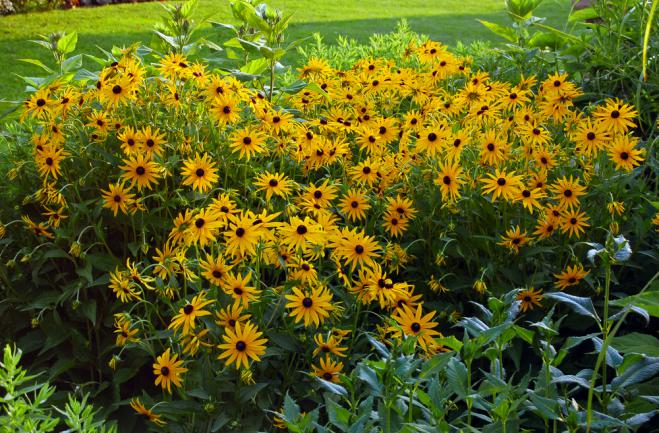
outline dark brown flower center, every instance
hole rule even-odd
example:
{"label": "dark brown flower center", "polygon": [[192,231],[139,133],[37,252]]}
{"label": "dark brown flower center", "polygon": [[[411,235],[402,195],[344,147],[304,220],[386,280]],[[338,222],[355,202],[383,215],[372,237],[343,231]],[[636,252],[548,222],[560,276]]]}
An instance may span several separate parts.
{"label": "dark brown flower center", "polygon": [[302,301],[302,305],[306,308],[311,308],[313,304],[313,300],[311,298],[307,297],[305,297]]}
{"label": "dark brown flower center", "polygon": [[146,171],[144,167],[142,166],[138,166],[135,170],[136,174],[140,176],[144,175]]}
{"label": "dark brown flower center", "polygon": [[415,322],[411,324],[411,328],[413,332],[418,333],[421,329],[421,325],[417,322]]}
{"label": "dark brown flower center", "polygon": [[120,85],[116,85],[112,87],[112,92],[117,95],[121,93],[122,91],[122,87]]}
{"label": "dark brown flower center", "polygon": [[243,341],[238,341],[235,346],[238,351],[242,352],[246,350],[247,346],[245,342]]}
{"label": "dark brown flower center", "polygon": [[307,229],[305,225],[300,225],[296,228],[296,232],[300,235],[302,235],[306,234],[308,230]]}
{"label": "dark brown flower center", "polygon": [[450,185],[451,183],[451,177],[447,175],[443,177],[443,183],[446,185]]}
{"label": "dark brown flower center", "polygon": [[245,232],[245,229],[241,227],[238,227],[235,232],[237,237],[241,237],[244,236]]}
{"label": "dark brown flower center", "polygon": [[201,228],[204,226],[205,222],[206,221],[202,218],[197,218],[195,222],[195,226],[200,229]]}
{"label": "dark brown flower center", "polygon": [[194,311],[194,309],[193,305],[189,304],[188,304],[184,306],[183,310],[184,314],[189,315]]}
{"label": "dark brown flower center", "polygon": [[198,168],[200,169],[197,169],[195,173],[197,177],[203,177],[205,173],[205,172],[202,168]]}
{"label": "dark brown flower center", "polygon": [[497,180],[497,184],[500,186],[504,186],[506,183],[506,179],[504,178],[500,178]]}

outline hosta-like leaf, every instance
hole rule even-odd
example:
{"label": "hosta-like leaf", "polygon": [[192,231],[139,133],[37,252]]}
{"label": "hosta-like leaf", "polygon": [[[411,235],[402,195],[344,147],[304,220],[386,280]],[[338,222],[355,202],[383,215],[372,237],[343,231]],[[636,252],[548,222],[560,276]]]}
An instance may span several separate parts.
{"label": "hosta-like leaf", "polygon": [[552,292],[550,293],[545,293],[544,297],[548,299],[553,299],[567,305],[576,313],[593,318],[594,320],[599,321],[599,319],[591,299],[584,297],[579,297],[561,292]]}

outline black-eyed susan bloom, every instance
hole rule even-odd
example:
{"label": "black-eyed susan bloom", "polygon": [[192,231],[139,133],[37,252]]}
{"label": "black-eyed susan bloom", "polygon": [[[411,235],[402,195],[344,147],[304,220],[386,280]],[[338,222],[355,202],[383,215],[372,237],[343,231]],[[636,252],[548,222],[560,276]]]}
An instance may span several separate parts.
{"label": "black-eyed susan bloom", "polygon": [[610,159],[614,162],[617,170],[625,171],[628,172],[640,165],[643,160],[644,149],[635,149],[639,139],[635,137],[625,135],[618,137],[612,142],[607,151]]}
{"label": "black-eyed susan bloom", "polygon": [[254,185],[258,186],[257,191],[266,191],[266,201],[270,201],[273,195],[283,198],[289,197],[295,185],[296,184],[285,175],[280,173],[271,173],[267,171],[257,176],[255,180]]}
{"label": "black-eyed susan bloom", "polygon": [[226,326],[225,333],[223,337],[224,343],[217,345],[223,351],[217,358],[225,361],[227,365],[235,364],[239,370],[241,367],[248,368],[250,359],[257,362],[260,361],[260,357],[265,353],[266,349],[265,345],[268,340],[262,337],[263,333],[259,331],[257,327],[248,321],[242,326],[240,322],[236,322],[234,329]]}
{"label": "black-eyed susan bloom", "polygon": [[239,152],[239,157],[250,161],[251,156],[266,152],[265,145],[266,135],[254,128],[246,128],[235,131],[229,138],[229,145],[233,152]]}
{"label": "black-eyed susan bloom", "polygon": [[380,256],[379,252],[381,249],[379,245],[372,236],[369,236],[362,232],[358,232],[356,228],[351,230],[345,228],[339,233],[334,236],[333,246],[337,254],[354,270],[357,265],[371,267],[375,264],[374,259]]}
{"label": "black-eyed susan bloom", "polygon": [[216,312],[216,318],[215,322],[218,326],[227,327],[234,329],[239,322],[242,326],[251,316],[251,314],[244,312],[244,307],[238,299],[232,304]]}
{"label": "black-eyed susan bloom", "polygon": [[325,335],[321,333],[317,333],[314,337],[314,341],[316,344],[316,348],[314,349],[313,356],[326,355],[332,354],[341,357],[346,357],[347,348],[340,346],[341,341],[340,337],[336,337],[330,334],[329,335]]}
{"label": "black-eyed susan bloom", "polygon": [[108,190],[101,190],[104,203],[102,207],[111,209],[115,217],[120,210],[125,214],[127,214],[127,207],[134,198],[135,195],[130,193],[130,190],[125,187],[125,182],[108,185]]}
{"label": "black-eyed susan bloom", "polygon": [[591,272],[585,270],[582,264],[578,263],[572,266],[568,265],[566,269],[562,272],[554,275],[556,279],[554,285],[561,290],[571,286],[577,285]]}
{"label": "black-eyed susan bloom", "polygon": [[342,362],[333,361],[328,354],[323,358],[321,358],[318,366],[312,365],[314,375],[327,381],[338,383],[340,382],[340,374],[344,366]]}
{"label": "black-eyed susan bloom", "polygon": [[370,209],[371,206],[363,191],[355,189],[349,189],[341,199],[340,204],[340,211],[352,221],[360,221],[366,218],[366,211]]}
{"label": "black-eyed susan bloom", "polygon": [[589,218],[585,212],[580,212],[579,207],[574,209],[565,211],[561,218],[561,231],[564,233],[568,233],[570,237],[576,236],[578,238],[585,232],[585,228],[591,226],[588,224]]}
{"label": "black-eyed susan bloom", "polygon": [[554,194],[554,199],[560,202],[559,203],[560,207],[566,207],[571,209],[579,206],[580,202],[579,197],[580,197],[586,194],[586,188],[579,183],[579,178],[575,179],[571,176],[568,178],[564,176],[563,178],[557,179],[554,183],[550,185],[550,189]]}
{"label": "black-eyed susan bloom", "polygon": [[130,182],[132,186],[137,185],[138,192],[145,188],[150,190],[161,176],[161,168],[156,162],[152,161],[144,154],[138,154],[122,161],[126,164],[120,167],[124,172],[122,175],[123,179]]}
{"label": "black-eyed susan bloom", "polygon": [[240,302],[245,308],[249,307],[250,302],[258,301],[261,291],[252,286],[249,285],[252,277],[252,274],[248,272],[243,276],[229,272],[221,283],[221,287],[225,293],[232,297],[235,302]]}
{"label": "black-eyed susan bloom", "polygon": [[531,286],[531,288],[520,291],[517,296],[517,300],[520,301],[520,309],[523,313],[527,311],[532,310],[536,307],[541,307],[541,302],[543,298],[542,294],[542,290],[535,290]]}
{"label": "black-eyed susan bloom", "polygon": [[206,299],[206,293],[202,290],[198,295],[194,296],[191,302],[187,303],[180,309],[178,314],[174,316],[168,328],[168,329],[172,329],[176,332],[180,330],[183,335],[187,335],[196,328],[196,318],[207,316],[211,314],[211,313],[203,308],[213,303],[215,301]]}
{"label": "black-eyed susan bloom", "polygon": [[387,212],[384,216],[384,221],[381,226],[393,237],[402,236],[408,227],[408,220],[402,217],[396,212]]}
{"label": "black-eyed susan bloom", "polygon": [[505,236],[502,237],[498,244],[507,247],[511,251],[517,254],[522,246],[529,242],[529,238],[525,230],[523,232],[519,226],[516,226],[507,230]]}
{"label": "black-eyed susan bloom", "polygon": [[460,196],[460,187],[464,182],[461,177],[462,173],[462,169],[457,162],[450,163],[446,162],[439,165],[439,172],[434,182],[437,185],[439,185],[443,200],[448,201],[457,200]]}
{"label": "black-eyed susan bloom", "polygon": [[211,189],[218,179],[216,164],[212,162],[210,156],[205,152],[203,156],[197,155],[193,158],[187,159],[183,164],[183,168],[181,173],[184,178],[183,181],[183,185],[192,185],[193,190],[197,190],[201,192],[205,192]]}
{"label": "black-eyed susan bloom", "polygon": [[324,232],[319,224],[307,217],[303,219],[296,217],[292,217],[288,224],[282,225],[279,229],[282,243],[288,247],[294,250],[300,249],[305,250],[313,244],[321,244],[324,240]]}
{"label": "black-eyed susan bloom", "polygon": [[416,309],[412,309],[406,306],[395,310],[395,315],[391,317],[397,322],[398,326],[393,326],[389,329],[393,334],[394,338],[402,338],[403,335],[416,337],[418,342],[425,351],[428,345],[434,338],[442,335],[434,329],[439,325],[432,320],[436,313],[434,310],[424,315],[422,310],[422,306],[418,305]]}
{"label": "black-eyed susan bloom", "polygon": [[499,197],[508,200],[513,200],[519,193],[522,186],[521,176],[517,176],[514,171],[508,172],[497,168],[494,173],[488,173],[486,177],[481,177],[481,182],[483,185],[482,189],[484,193],[491,193],[493,202]]}
{"label": "black-eyed susan bloom", "polygon": [[618,134],[624,134],[630,129],[635,127],[634,118],[639,114],[635,111],[634,107],[616,98],[606,100],[606,105],[597,107],[593,114],[594,117],[599,120],[604,127],[609,131]]}
{"label": "black-eyed susan bloom", "polygon": [[191,218],[190,224],[187,225],[186,234],[186,242],[190,244],[199,244],[202,248],[209,243],[215,241],[218,231],[222,224],[216,212],[210,209],[202,209]]}
{"label": "black-eyed susan bloom", "polygon": [[310,326],[311,322],[318,327],[328,318],[330,313],[335,308],[332,304],[332,295],[330,291],[324,287],[320,286],[312,289],[303,291],[296,287],[291,288],[293,293],[285,296],[288,301],[286,308],[290,309],[290,316],[295,318],[295,324],[303,320],[305,326]]}
{"label": "black-eyed susan bloom", "polygon": [[189,370],[181,365],[183,365],[183,361],[178,359],[178,355],[176,354],[172,355],[169,347],[164,353],[156,358],[156,362],[153,365],[153,372],[156,377],[155,382],[156,386],[160,385],[163,390],[167,390],[171,395],[171,387],[172,383],[176,387],[180,387],[182,384],[182,375]]}
{"label": "black-eyed susan bloom", "polygon": [[215,256],[208,254],[204,260],[200,261],[200,267],[202,271],[201,275],[211,283],[216,286],[220,286],[230,270],[233,266],[227,264],[221,255]]}
{"label": "black-eyed susan bloom", "polygon": [[147,409],[144,405],[139,398],[133,398],[130,402],[131,408],[139,415],[143,417],[148,421],[154,424],[159,427],[166,425],[166,422],[162,419],[161,415],[155,414],[153,409]]}
{"label": "black-eyed susan bloom", "polygon": [[247,214],[239,214],[228,217],[230,221],[228,229],[223,233],[226,243],[227,253],[234,257],[238,256],[242,257],[256,253],[256,247],[260,239],[258,228],[256,224],[256,218]]}

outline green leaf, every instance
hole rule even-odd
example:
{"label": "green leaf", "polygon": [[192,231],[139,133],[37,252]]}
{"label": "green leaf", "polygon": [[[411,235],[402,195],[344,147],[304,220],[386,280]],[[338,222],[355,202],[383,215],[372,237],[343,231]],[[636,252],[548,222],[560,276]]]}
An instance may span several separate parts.
{"label": "green leaf", "polygon": [[47,72],[47,73],[52,74],[54,71],[44,64],[39,60],[35,59],[19,59],[19,61],[32,64],[37,66],[41,68]]}
{"label": "green leaf", "polygon": [[651,358],[645,357],[627,368],[622,375],[617,377],[612,380],[611,385],[614,391],[625,388],[631,385],[642,382],[655,376],[659,371],[659,358]]}
{"label": "green leaf", "polygon": [[439,344],[447,347],[453,350],[454,351],[459,352],[464,344],[456,338],[456,337],[452,335],[448,337],[443,337],[435,339],[435,341]]}
{"label": "green leaf", "polygon": [[91,299],[82,302],[79,307],[84,316],[91,321],[95,326],[96,320],[97,304],[95,299]]}
{"label": "green leaf", "polygon": [[514,42],[518,39],[514,29],[507,27],[505,27],[495,23],[483,20],[477,20],[484,26],[497,35],[505,39],[510,42]]}
{"label": "green leaf", "polygon": [[548,47],[556,50],[560,48],[565,45],[565,39],[560,36],[559,34],[551,32],[546,32],[536,31],[533,35],[528,42],[529,46],[542,49]]}
{"label": "green leaf", "polygon": [[533,343],[534,332],[530,330],[521,327],[517,325],[513,325],[513,331],[514,329],[516,335],[523,339],[523,340],[529,344]]}
{"label": "green leaf", "polygon": [[458,395],[459,398],[464,399],[470,393],[467,386],[467,378],[468,372],[466,366],[461,362],[455,358],[451,358],[448,363],[446,372],[449,385],[454,393]]}
{"label": "green leaf", "polygon": [[344,396],[348,394],[346,389],[342,386],[331,381],[326,380],[322,378],[315,376],[317,380],[325,389],[333,394]]}
{"label": "green leaf", "polygon": [[636,353],[654,357],[659,357],[659,339],[651,335],[634,332],[623,336],[613,338],[612,345],[619,351],[625,353]]}
{"label": "green leaf", "polygon": [[624,298],[615,300],[610,302],[610,305],[623,307],[630,304],[645,310],[653,317],[659,317],[659,290],[655,290],[659,287],[659,284],[655,283],[652,289],[636,295],[628,296]]}
{"label": "green leaf", "polygon": [[250,61],[240,68],[240,71],[252,75],[259,75],[263,73],[266,69],[268,65],[268,60],[264,58],[261,58]]}
{"label": "green leaf", "polygon": [[326,405],[328,418],[330,423],[344,431],[348,429],[350,425],[350,411],[342,407],[336,402],[330,399],[326,399]]}
{"label": "green leaf", "polygon": [[78,38],[77,32],[72,32],[62,36],[57,43],[57,50],[63,54],[67,54],[74,51],[77,44]]}
{"label": "green leaf", "polygon": [[573,10],[571,14],[570,14],[568,18],[568,22],[585,21],[596,18],[599,16],[598,12],[592,7],[582,9],[578,10]]}
{"label": "green leaf", "polygon": [[295,422],[299,418],[300,414],[300,409],[297,403],[290,397],[288,393],[287,393],[284,400],[284,412],[283,414],[286,419],[286,421],[291,422]]}
{"label": "green leaf", "polygon": [[572,310],[579,314],[590,317],[599,322],[599,318],[595,310],[591,298],[579,297],[560,292],[553,292],[551,293],[546,293],[544,296],[549,299],[553,299],[559,302],[567,304]]}
{"label": "green leaf", "polygon": [[82,54],[77,54],[79,55],[76,55],[66,59],[62,64],[62,70],[66,72],[73,71],[81,68],[82,66],[82,58],[83,58]]}

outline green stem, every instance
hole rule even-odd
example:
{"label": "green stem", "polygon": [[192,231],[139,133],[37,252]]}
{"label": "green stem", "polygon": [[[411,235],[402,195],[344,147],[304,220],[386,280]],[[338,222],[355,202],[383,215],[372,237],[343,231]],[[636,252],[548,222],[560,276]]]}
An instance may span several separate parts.
{"label": "green stem", "polygon": [[[606,353],[606,349],[611,341],[615,336],[631,310],[627,310],[618,320],[615,326],[603,342],[601,350],[597,360],[591,380],[588,394],[587,407],[587,416],[586,433],[591,432],[592,416],[592,403],[596,379],[597,377],[597,372],[602,364],[605,357],[603,354]],[[645,292],[651,285],[659,275],[659,271],[653,275],[653,276],[646,284],[642,290],[637,294],[639,295]]]}

